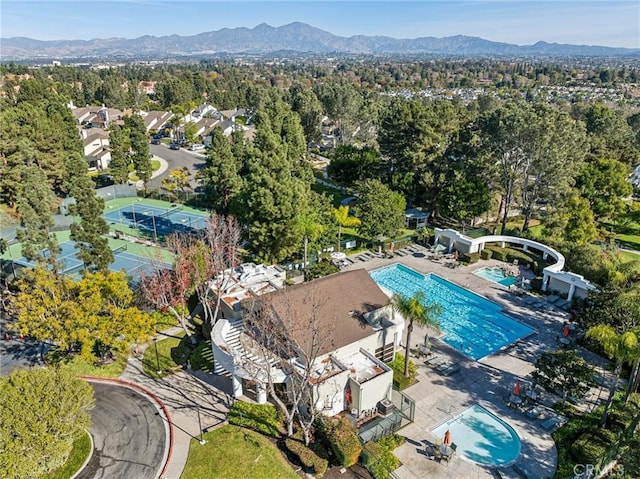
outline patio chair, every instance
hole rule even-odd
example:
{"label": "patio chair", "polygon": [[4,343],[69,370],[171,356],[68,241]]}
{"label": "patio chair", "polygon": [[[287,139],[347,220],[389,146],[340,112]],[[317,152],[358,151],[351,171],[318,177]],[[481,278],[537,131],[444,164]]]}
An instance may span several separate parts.
{"label": "patio chair", "polygon": [[451,447],[453,451],[453,454],[451,455],[456,454],[457,450],[457,446],[458,447],[455,443],[451,443]]}

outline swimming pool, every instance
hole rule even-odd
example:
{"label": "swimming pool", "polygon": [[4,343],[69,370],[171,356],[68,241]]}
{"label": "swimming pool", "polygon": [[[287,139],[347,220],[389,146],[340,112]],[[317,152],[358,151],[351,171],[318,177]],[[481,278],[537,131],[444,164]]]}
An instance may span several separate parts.
{"label": "swimming pool", "polygon": [[477,275],[489,281],[500,284],[504,286],[509,287],[516,283],[518,280],[518,276],[511,276],[505,275],[504,269],[499,267],[483,267],[473,272]]}
{"label": "swimming pool", "polygon": [[433,274],[423,275],[399,263],[391,266],[372,271],[370,275],[378,285],[393,293],[411,296],[418,291],[423,291],[427,302],[440,304],[442,308],[440,323],[444,336],[443,341],[473,359],[478,360],[532,333],[533,329],[502,314],[500,306],[470,291]]}
{"label": "swimming pool", "polygon": [[457,416],[435,428],[433,432],[438,438],[443,439],[446,431],[450,431],[451,441],[457,445],[457,453],[469,460],[482,465],[502,466],[511,463],[519,456],[521,449],[521,441],[514,429],[504,421],[493,414],[478,404],[474,404]]}

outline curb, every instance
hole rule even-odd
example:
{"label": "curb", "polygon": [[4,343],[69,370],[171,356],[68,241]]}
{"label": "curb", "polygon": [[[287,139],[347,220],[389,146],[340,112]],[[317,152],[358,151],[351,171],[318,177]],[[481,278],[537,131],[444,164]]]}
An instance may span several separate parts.
{"label": "curb", "polygon": [[172,456],[174,444],[174,427],[168,409],[161,399],[154,393],[148,389],[142,386],[132,382],[119,379],[88,376],[80,375],[79,377],[88,381],[110,383],[119,385],[140,391],[155,401],[160,408],[167,419],[169,426],[169,444],[168,453],[161,471],[158,477],[162,478],[166,471],[169,463]]}
{"label": "curb", "polygon": [[85,431],[89,437],[90,439],[91,447],[89,455],[87,457],[84,462],[78,470],[72,475],[70,479],[75,479],[84,469],[89,462],[93,455],[94,447],[94,442],[93,437],[89,431],[85,429]]}

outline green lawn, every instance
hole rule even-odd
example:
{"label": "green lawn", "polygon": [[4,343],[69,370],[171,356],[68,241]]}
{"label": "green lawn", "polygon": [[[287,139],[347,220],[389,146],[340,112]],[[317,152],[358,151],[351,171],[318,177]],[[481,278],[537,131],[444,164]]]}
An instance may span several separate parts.
{"label": "green lawn", "polygon": [[615,241],[621,245],[635,250],[640,251],[640,235],[626,234],[616,234]]}
{"label": "green lawn", "polygon": [[316,182],[312,183],[312,190],[320,194],[325,193],[332,199],[332,203],[334,208],[338,208],[341,204],[342,199],[348,196],[341,193],[341,190],[328,187],[323,184]]}
{"label": "green lawn", "polygon": [[63,367],[71,370],[74,374],[78,375],[111,378],[118,378],[123,372],[127,363],[127,355],[120,353],[115,353],[113,362],[100,366],[92,364],[83,360],[78,356],[74,356],[67,360],[61,357],[58,351],[53,351],[47,352],[47,360],[49,364],[58,363]]}
{"label": "green lawn", "polygon": [[91,448],[92,444],[89,436],[86,432],[79,439],[75,441],[69,457],[64,465],[59,469],[43,476],[39,479],[70,479],[80,468],[91,452]]}
{"label": "green lawn", "polygon": [[184,365],[189,357],[190,352],[184,337],[184,331],[177,335],[158,340],[154,345],[153,341],[145,351],[143,358],[143,370],[148,376],[158,379],[179,371],[179,366]]}
{"label": "green lawn", "polygon": [[231,479],[265,478],[276,479],[295,479],[299,478],[275,444],[263,436],[250,430],[231,425],[227,425],[216,430],[203,434],[207,444],[201,445],[195,438],[191,441],[187,463],[180,479],[201,479],[207,477]]}

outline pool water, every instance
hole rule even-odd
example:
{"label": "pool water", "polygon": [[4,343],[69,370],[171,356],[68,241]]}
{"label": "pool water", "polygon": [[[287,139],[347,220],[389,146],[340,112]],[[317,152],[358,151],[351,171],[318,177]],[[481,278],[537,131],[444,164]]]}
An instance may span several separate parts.
{"label": "pool water", "polygon": [[501,466],[511,463],[519,456],[521,449],[521,441],[514,429],[504,421],[493,414],[478,404],[474,404],[463,412],[433,430],[434,435],[440,439],[444,438],[445,432],[449,429],[451,436],[451,441],[457,445],[457,453],[469,460],[482,465]]}
{"label": "pool water", "polygon": [[473,272],[477,275],[489,281],[500,284],[504,286],[509,287],[516,283],[518,280],[518,276],[509,276],[505,275],[503,268],[495,267],[491,268],[487,267],[483,267]]}
{"label": "pool water", "polygon": [[436,303],[441,305],[442,313],[439,318],[441,330],[444,334],[442,340],[475,361],[495,352],[521,338],[533,333],[533,329],[503,314],[500,306],[470,291],[433,274],[423,275],[401,264],[394,265],[373,271],[369,274],[378,285],[391,292],[410,297],[418,291],[423,291],[428,304]]}

